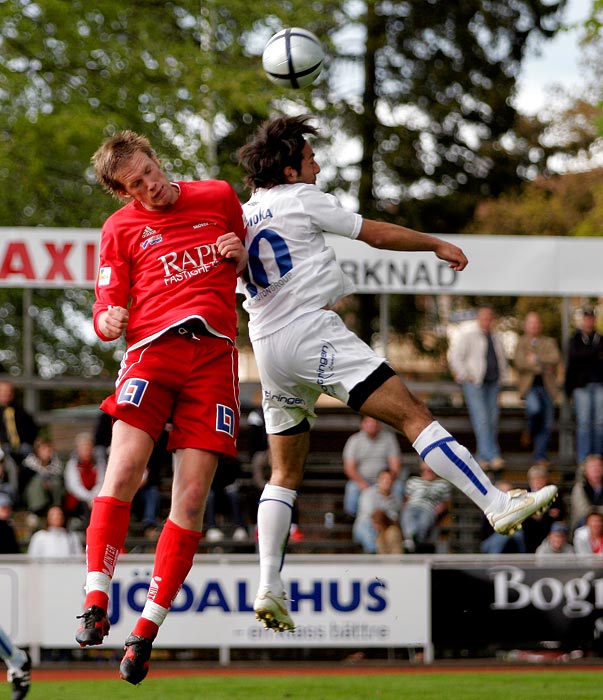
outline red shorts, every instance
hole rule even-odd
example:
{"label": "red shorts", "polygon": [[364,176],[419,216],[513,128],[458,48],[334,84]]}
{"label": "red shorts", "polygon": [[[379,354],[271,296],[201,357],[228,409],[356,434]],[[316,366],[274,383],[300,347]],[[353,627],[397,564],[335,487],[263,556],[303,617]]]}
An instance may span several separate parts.
{"label": "red shorts", "polygon": [[114,394],[103,401],[100,408],[114,418],[145,431],[156,441],[170,418],[174,429],[169,433],[168,449],[195,448],[233,456],[237,454],[236,440],[238,432],[240,412],[238,385],[238,353],[234,346],[222,338],[203,336],[196,338],[180,336],[174,331],[169,331],[145,346],[125,353]]}

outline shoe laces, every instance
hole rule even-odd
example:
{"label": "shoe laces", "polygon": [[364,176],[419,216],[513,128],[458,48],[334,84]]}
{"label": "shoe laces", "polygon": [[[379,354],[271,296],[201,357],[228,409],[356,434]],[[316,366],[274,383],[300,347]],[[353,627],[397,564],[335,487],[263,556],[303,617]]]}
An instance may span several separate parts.
{"label": "shoe laces", "polygon": [[97,606],[91,606],[85,610],[82,614],[75,618],[83,620],[83,621],[81,626],[86,629],[94,628],[98,622],[102,621],[105,616],[105,612]]}

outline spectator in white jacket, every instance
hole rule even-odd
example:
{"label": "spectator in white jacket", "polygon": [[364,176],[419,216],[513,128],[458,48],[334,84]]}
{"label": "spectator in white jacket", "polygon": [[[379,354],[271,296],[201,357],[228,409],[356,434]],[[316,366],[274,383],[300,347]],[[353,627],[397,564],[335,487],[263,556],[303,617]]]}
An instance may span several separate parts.
{"label": "spectator in white jacket", "polygon": [[502,457],[498,440],[499,408],[498,400],[501,382],[508,370],[508,364],[504,354],[501,338],[494,330],[495,318],[495,311],[490,306],[482,306],[477,310],[476,324],[462,334],[452,343],[448,357],[449,365],[455,380],[462,388],[476,440],[476,457],[482,468],[489,468],[495,471],[502,469],[505,463]]}
{"label": "spectator in white jacket", "polygon": [[64,558],[83,553],[83,544],[75,532],[68,531],[65,527],[65,515],[63,509],[57,505],[48,509],[47,518],[47,528],[39,530],[32,535],[28,549],[28,555],[37,558]]}
{"label": "spectator in white jacket", "polygon": [[64,473],[65,493],[64,507],[67,518],[77,518],[82,528],[87,527],[94,498],[98,495],[103,482],[106,464],[99,452],[94,450],[94,441],[91,434],[81,433],[75,437],[75,451],[66,464]]}
{"label": "spectator in white jacket", "polygon": [[575,553],[581,555],[603,555],[603,514],[599,509],[594,509],[589,512],[586,518],[585,524],[574,531],[573,540],[573,544]]}

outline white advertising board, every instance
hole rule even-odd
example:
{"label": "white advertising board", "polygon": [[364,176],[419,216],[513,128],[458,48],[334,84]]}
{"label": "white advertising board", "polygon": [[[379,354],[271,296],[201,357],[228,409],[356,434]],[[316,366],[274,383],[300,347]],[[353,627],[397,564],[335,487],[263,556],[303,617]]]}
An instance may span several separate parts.
{"label": "white advertising board", "polygon": [[[441,237],[461,246],[470,261],[464,272],[456,273],[432,253],[421,252],[405,253],[377,250],[363,243],[328,234],[326,242],[334,248],[341,267],[354,281],[359,293],[381,293],[527,295],[572,296],[603,294],[603,277],[600,270],[600,262],[603,258],[603,238],[581,237],[451,235]],[[95,282],[100,231],[96,229],[18,228],[0,228],[0,287],[93,287]]]}
{"label": "white advertising board", "polygon": [[[265,630],[255,619],[252,608],[258,577],[256,558],[242,555],[225,557],[199,556],[161,629],[156,646],[167,648],[220,648],[321,646],[326,647],[385,647],[426,646],[430,639],[429,592],[430,588],[429,567],[423,562],[405,562],[402,557],[289,556],[287,560],[284,580],[288,590],[291,610],[297,626],[295,633],[278,634]],[[11,604],[0,607],[0,623],[21,643],[50,648],[67,648],[75,645],[76,616],[81,612],[85,567],[83,559],[52,563],[28,562],[8,565],[0,560],[0,594]],[[112,625],[105,646],[121,649],[144,605],[153,558],[143,555],[128,555],[120,559],[112,585],[109,613]]]}

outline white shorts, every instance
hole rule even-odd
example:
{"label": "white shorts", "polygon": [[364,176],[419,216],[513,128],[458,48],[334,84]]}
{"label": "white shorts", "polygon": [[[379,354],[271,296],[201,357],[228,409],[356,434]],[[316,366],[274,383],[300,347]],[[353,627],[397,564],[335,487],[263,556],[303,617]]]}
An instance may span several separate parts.
{"label": "white shorts", "polygon": [[262,386],[262,401],[267,433],[272,434],[282,432],[297,425],[305,418],[311,426],[316,418],[314,407],[319,396],[324,393],[337,398],[347,404],[352,389],[387,362],[348,329],[338,315],[331,311],[320,310],[302,315],[276,332],[252,342]]}

